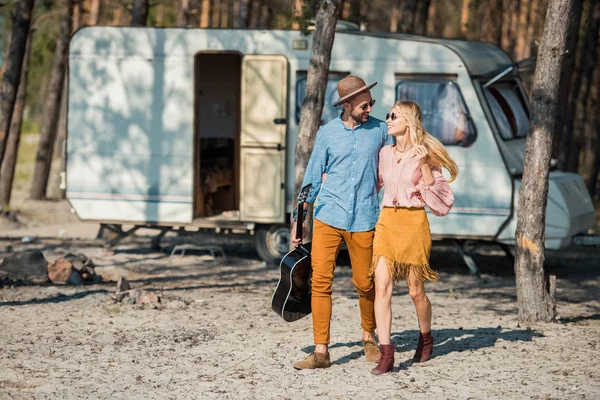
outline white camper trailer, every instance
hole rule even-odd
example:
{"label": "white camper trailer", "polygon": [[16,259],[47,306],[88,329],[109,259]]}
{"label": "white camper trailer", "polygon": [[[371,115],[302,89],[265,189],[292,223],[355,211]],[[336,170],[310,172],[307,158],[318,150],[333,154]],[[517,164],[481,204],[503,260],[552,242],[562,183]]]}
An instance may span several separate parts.
{"label": "white camper trailer", "polygon": [[[309,62],[311,37],[294,30],[172,29],[114,27],[87,27],[74,34],[70,45],[66,189],[72,207],[82,221],[96,221],[118,231],[122,225],[168,229],[202,229],[239,230],[255,234],[259,254],[270,262],[288,252],[290,237],[288,222],[293,205],[294,151]],[[350,72],[378,85],[371,92],[377,101],[372,115],[381,119],[397,99],[414,99],[421,104],[425,128],[442,141],[460,168],[460,175],[452,185],[456,203],[448,216],[441,218],[429,214],[433,237],[513,244],[516,225],[516,209],[528,124],[528,102],[512,60],[503,51],[489,44],[394,34],[374,34],[343,28],[335,34],[323,118],[324,122],[336,117],[342,110],[333,107],[337,82]],[[568,245],[576,234],[584,233],[594,225],[594,208],[580,176],[555,170],[551,172],[546,224],[546,247],[559,248]]]}

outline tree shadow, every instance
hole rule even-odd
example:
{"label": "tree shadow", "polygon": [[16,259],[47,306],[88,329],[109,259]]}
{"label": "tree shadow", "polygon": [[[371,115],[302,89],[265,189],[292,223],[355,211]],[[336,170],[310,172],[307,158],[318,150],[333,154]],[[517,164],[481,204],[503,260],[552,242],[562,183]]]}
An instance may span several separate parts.
{"label": "tree shadow", "polygon": [[100,294],[107,294],[112,292],[105,289],[97,289],[86,291],[78,292],[71,295],[67,295],[59,293],[54,296],[46,298],[41,299],[35,298],[30,300],[20,301],[14,301],[0,302],[0,307],[21,306],[27,305],[44,304],[56,304],[68,301],[84,298],[91,295]]}
{"label": "tree shadow", "polygon": [[[435,344],[432,358],[442,357],[455,352],[473,351],[485,348],[494,347],[499,340],[508,341],[530,341],[534,338],[544,337],[543,334],[530,329],[504,330],[499,327],[493,328],[461,329],[463,328],[432,330]],[[409,352],[415,351],[418,342],[419,330],[408,330],[406,331],[392,333],[391,338],[397,353]],[[364,355],[361,341],[353,341],[349,342],[341,342],[332,344],[328,349],[360,347],[360,350],[351,352],[332,362],[335,365],[346,364],[353,360],[358,359]],[[411,353],[411,358],[400,363],[396,370],[402,370],[406,369],[414,364]],[[312,344],[301,349],[304,353],[312,353],[316,348]],[[600,315],[595,315],[591,319],[600,319]]]}
{"label": "tree shadow", "polygon": [[[442,357],[455,352],[474,351],[486,348],[494,347],[499,340],[508,341],[530,341],[534,338],[544,337],[543,334],[530,329],[504,330],[500,327],[495,328],[488,328],[466,329],[458,328],[434,330],[432,333],[435,342],[432,358]],[[391,339],[396,348],[396,352],[404,352],[416,350],[419,334],[419,330],[409,330],[407,331],[392,333]],[[400,363],[399,370],[406,369],[414,363],[412,358]]]}

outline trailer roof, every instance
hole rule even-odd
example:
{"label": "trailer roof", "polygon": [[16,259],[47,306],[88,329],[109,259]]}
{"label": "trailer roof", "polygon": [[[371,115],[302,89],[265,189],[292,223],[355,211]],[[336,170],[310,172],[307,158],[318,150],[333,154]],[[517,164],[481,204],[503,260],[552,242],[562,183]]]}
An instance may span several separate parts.
{"label": "trailer roof", "polygon": [[461,58],[471,75],[476,76],[482,76],[495,74],[501,70],[515,63],[510,56],[501,49],[489,43],[462,40],[427,37],[407,34],[380,32],[371,32],[352,30],[345,30],[341,29],[340,33],[360,35],[365,36],[421,42],[435,43],[446,47],[453,51]]}

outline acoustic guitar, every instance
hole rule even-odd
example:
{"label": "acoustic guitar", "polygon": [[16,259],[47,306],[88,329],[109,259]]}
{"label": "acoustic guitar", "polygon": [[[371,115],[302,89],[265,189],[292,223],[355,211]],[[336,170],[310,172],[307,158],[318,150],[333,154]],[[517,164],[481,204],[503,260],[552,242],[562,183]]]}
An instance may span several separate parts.
{"label": "acoustic guitar", "polygon": [[[310,249],[302,243],[299,246],[285,255],[280,262],[280,278],[272,298],[272,309],[287,322],[292,322],[303,318],[311,313],[311,281],[312,271]],[[296,237],[302,238],[303,232],[303,224],[304,204],[312,186],[310,184],[301,189],[297,207],[298,215],[296,227]]]}

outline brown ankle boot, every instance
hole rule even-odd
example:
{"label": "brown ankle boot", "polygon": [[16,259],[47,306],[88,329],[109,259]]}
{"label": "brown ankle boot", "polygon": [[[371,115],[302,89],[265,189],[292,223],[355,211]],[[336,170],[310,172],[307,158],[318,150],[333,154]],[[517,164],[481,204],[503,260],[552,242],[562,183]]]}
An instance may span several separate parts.
{"label": "brown ankle boot", "polygon": [[381,352],[381,357],[378,364],[375,368],[371,370],[371,373],[375,375],[380,375],[389,372],[393,371],[394,359],[395,345],[391,344],[388,345],[380,344]]}
{"label": "brown ankle boot", "polygon": [[420,363],[428,361],[430,359],[433,352],[433,338],[430,331],[425,334],[421,333],[419,338],[419,342],[413,360],[415,362],[420,362]]}
{"label": "brown ankle boot", "polygon": [[293,364],[294,369],[304,369],[327,368],[331,366],[329,353],[323,353],[313,352],[304,359]]}

